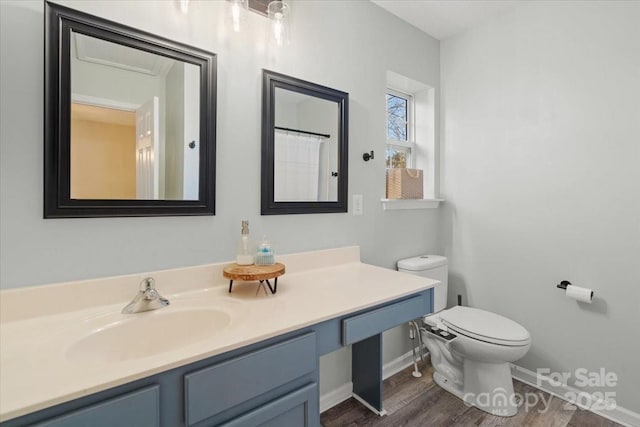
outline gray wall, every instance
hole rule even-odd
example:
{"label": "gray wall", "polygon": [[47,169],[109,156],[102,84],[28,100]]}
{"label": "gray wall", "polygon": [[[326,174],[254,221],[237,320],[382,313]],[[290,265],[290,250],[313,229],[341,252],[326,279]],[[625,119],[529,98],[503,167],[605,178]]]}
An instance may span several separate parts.
{"label": "gray wall", "polygon": [[[358,244],[365,262],[393,269],[397,259],[440,250],[438,210],[382,211],[380,200],[385,194],[385,112],[384,95],[387,69],[438,88],[439,84],[439,42],[368,2],[300,1],[292,3],[291,45],[279,51],[264,44],[266,18],[250,12],[245,30],[237,35],[229,30],[224,14],[227,2],[191,2],[189,16],[181,15],[176,1],[119,1],[116,8],[111,1],[64,1],[65,5],[218,53],[217,214],[211,217],[81,219],[42,220],[43,176],[43,1],[1,1],[0,93],[0,191],[0,287],[8,288],[193,265],[234,259],[241,219],[250,219],[253,236],[268,235],[280,254]],[[332,214],[260,217],[260,159],[261,69],[266,68],[348,92],[350,96],[350,129],[349,194],[364,194],[364,215]],[[323,391],[347,381],[349,356],[347,350],[323,365]],[[388,360],[408,351],[399,335],[385,354]],[[376,160],[363,163],[361,153],[375,149]]]}
{"label": "gray wall", "polygon": [[[640,307],[640,2],[524,2],[511,12],[442,43],[443,169],[443,196],[449,202],[443,212],[446,246],[450,261],[450,304],[460,292],[469,304],[508,316],[525,326],[532,333],[533,345],[526,358],[516,363],[535,372],[538,367],[572,374],[571,384],[579,367],[597,373],[601,367],[618,375],[618,385],[604,389],[584,388],[588,391],[614,391],[618,405],[640,413],[640,371],[638,367]],[[564,279],[595,290],[596,299],[592,305],[580,304],[565,297],[555,285]]]}

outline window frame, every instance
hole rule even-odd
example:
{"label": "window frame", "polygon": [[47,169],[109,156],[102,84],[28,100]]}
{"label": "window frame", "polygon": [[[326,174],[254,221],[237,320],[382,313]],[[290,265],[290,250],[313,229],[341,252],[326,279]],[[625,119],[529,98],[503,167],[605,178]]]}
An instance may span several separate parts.
{"label": "window frame", "polygon": [[[412,94],[401,91],[388,86],[385,92],[385,120],[386,148],[387,149],[397,147],[403,150],[408,150],[407,168],[415,168],[416,160],[416,151],[417,145],[415,141],[415,118],[414,114],[415,110],[414,103],[414,98]],[[388,133],[388,128],[389,118],[386,100],[387,95],[395,96],[406,100],[407,104],[407,119],[406,123],[407,131],[407,141],[389,138]],[[385,151],[385,161],[386,159],[386,150]]]}

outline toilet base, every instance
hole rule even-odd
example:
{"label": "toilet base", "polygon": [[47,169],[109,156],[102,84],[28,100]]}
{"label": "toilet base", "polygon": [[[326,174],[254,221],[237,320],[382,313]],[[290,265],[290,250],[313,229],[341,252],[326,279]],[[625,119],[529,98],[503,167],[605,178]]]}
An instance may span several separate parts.
{"label": "toilet base", "polygon": [[516,415],[518,408],[518,403],[514,392],[510,366],[509,363],[490,363],[465,359],[464,364],[464,391],[463,400],[468,401],[474,406],[492,414],[503,417],[508,417]]}
{"label": "toilet base", "polygon": [[434,372],[433,379],[440,387],[464,401],[467,405],[476,407],[495,416],[508,417],[516,415],[518,406],[513,388],[513,384],[509,364],[505,363],[498,364],[464,360],[464,389],[462,389],[453,382],[438,372]]}
{"label": "toilet base", "polygon": [[433,372],[433,380],[442,388],[448,392],[463,400],[463,393],[461,389],[455,385],[455,383],[451,381],[444,376],[437,372]]}

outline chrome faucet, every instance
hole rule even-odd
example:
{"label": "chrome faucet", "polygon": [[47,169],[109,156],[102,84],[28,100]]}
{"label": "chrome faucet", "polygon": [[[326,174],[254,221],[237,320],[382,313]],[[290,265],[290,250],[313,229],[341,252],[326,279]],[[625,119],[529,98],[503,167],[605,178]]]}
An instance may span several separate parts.
{"label": "chrome faucet", "polygon": [[147,277],[140,282],[139,291],[132,301],[122,310],[122,314],[130,314],[153,310],[167,306],[171,303],[159,294],[155,288],[155,280],[151,277]]}

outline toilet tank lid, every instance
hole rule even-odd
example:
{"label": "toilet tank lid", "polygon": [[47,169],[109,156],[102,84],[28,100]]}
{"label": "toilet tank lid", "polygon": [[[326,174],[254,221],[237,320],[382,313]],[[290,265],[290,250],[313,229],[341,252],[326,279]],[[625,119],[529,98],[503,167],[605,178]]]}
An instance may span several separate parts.
{"label": "toilet tank lid", "polygon": [[437,267],[447,265],[447,258],[442,256],[436,255],[423,255],[398,261],[397,265],[398,269],[406,270],[411,271],[421,271],[426,270]]}

